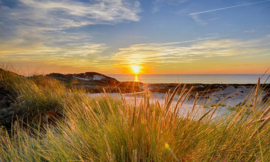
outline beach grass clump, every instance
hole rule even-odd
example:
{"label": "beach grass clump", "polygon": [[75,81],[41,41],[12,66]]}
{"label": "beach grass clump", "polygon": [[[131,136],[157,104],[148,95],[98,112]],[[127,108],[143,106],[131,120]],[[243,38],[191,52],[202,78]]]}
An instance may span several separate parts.
{"label": "beach grass clump", "polygon": [[65,84],[57,80],[48,77],[42,76],[33,76],[28,78],[21,76],[9,71],[2,70],[0,74],[0,80],[3,85],[13,93],[8,95],[13,95],[13,102],[9,108],[6,108],[8,112],[9,110],[10,116],[13,116],[13,120],[18,120],[16,119],[22,120],[26,122],[36,124],[44,121],[44,119],[49,115],[47,113],[56,115],[61,116],[65,105],[69,103],[65,100],[71,101],[74,97],[74,95],[71,95],[71,90],[66,88]]}
{"label": "beach grass clump", "polygon": [[[55,124],[38,125],[36,129],[30,126],[26,128],[19,120],[13,123],[12,133],[8,133],[5,128],[0,129],[0,161],[257,161],[270,161],[270,135],[269,114],[270,108],[259,111],[255,109],[249,114],[243,113],[249,109],[245,106],[239,107],[240,111],[234,111],[225,116],[213,117],[214,112],[217,110],[218,104],[208,110],[203,114],[198,113],[199,108],[195,106],[196,101],[191,112],[186,116],[178,115],[183,103],[189,94],[183,93],[189,90],[181,90],[177,105],[172,105],[172,100],[178,92],[179,86],[171,93],[167,93],[164,106],[157,101],[153,103],[148,102],[151,97],[147,90],[141,94],[140,101],[132,100],[126,100],[124,94],[120,93],[120,99],[113,98],[104,92],[101,98],[91,98],[84,92],[79,90],[66,88],[61,82],[50,80],[43,81],[43,76],[39,81],[34,81],[30,79],[20,80],[14,80],[11,86],[21,85],[17,91],[20,97],[19,102],[24,110],[28,113],[33,112],[37,113],[47,110],[60,111],[63,117],[61,118],[56,118]],[[134,94],[134,98],[139,97]]]}

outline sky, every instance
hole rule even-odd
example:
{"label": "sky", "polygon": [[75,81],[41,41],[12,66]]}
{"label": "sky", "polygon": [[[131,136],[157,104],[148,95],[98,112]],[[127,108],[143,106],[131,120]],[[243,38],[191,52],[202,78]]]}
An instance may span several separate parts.
{"label": "sky", "polygon": [[8,65],[23,73],[49,73],[53,72],[68,73],[76,73],[92,71],[108,74],[123,74],[132,73],[131,66],[139,66],[141,73],[146,74],[263,74],[270,66],[270,0],[0,0],[0,61],[3,67]]}

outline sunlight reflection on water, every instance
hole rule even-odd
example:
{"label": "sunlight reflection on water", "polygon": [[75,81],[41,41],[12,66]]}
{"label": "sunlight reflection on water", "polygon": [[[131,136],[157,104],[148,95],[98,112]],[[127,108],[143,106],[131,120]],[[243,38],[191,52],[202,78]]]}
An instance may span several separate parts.
{"label": "sunlight reflection on water", "polygon": [[135,75],[134,77],[134,81],[137,82],[139,82],[139,78],[138,75]]}
{"label": "sunlight reflection on water", "polygon": [[261,77],[261,83],[270,83],[270,75],[268,74],[267,74],[262,77],[261,76],[263,75],[257,74],[203,74],[178,74],[180,75],[174,74],[166,74],[168,75],[160,74],[142,74],[138,75],[124,74],[118,74],[114,75],[112,74],[108,76],[115,78],[120,81],[134,81],[138,82],[139,81],[145,83],[200,83],[211,84],[215,83],[230,84],[246,84],[250,83],[252,84],[256,84],[258,80],[258,77]]}

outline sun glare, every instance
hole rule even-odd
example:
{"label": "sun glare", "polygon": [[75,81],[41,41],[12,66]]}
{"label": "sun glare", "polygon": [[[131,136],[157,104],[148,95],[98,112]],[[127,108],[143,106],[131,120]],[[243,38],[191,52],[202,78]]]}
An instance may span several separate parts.
{"label": "sun glare", "polygon": [[140,72],[141,67],[139,66],[132,66],[132,69],[133,73],[137,74],[141,73]]}

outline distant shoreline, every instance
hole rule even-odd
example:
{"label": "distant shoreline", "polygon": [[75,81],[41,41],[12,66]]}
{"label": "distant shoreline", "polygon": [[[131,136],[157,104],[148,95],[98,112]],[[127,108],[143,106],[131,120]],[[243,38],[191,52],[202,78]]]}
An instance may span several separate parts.
{"label": "distant shoreline", "polygon": [[123,74],[119,75],[107,75],[114,78],[121,82],[132,81],[137,81],[142,82],[148,84],[163,83],[167,83],[172,84],[172,83],[193,84],[257,84],[258,79],[260,76],[261,80],[261,83],[270,83],[270,76],[267,74],[264,75],[260,74],[231,74],[233,75],[227,74],[218,74],[220,75],[212,74],[206,74],[208,75],[201,74],[197,75],[193,74],[184,74],[174,75],[176,74],[170,75],[171,74],[166,75],[158,74],[159,75],[146,74],[136,75],[128,74],[124,75]]}
{"label": "distant shoreline", "polygon": [[[77,86],[77,88],[84,89],[88,92],[93,93],[98,93],[103,92],[103,89],[110,93],[120,92],[119,90],[124,93],[140,92],[145,90],[145,86],[146,84],[151,92],[158,92],[165,93],[169,90],[173,91],[177,85],[181,84],[180,89],[184,87],[188,89],[193,88],[192,93],[202,92],[223,89],[228,88],[226,87],[231,86],[237,89],[239,87],[247,87],[252,88],[257,85],[258,77],[257,73],[255,76],[252,74],[247,75],[243,74],[240,78],[237,78],[237,74],[233,74],[234,77],[230,78],[231,75],[226,74],[224,75],[222,74],[220,79],[225,76],[225,82],[219,83],[213,79],[218,75],[209,74],[204,78],[202,74],[198,75],[193,74],[189,75],[186,74],[181,76],[193,76],[190,78],[179,78],[178,82],[169,82],[172,80],[171,76],[179,76],[177,75],[163,75],[160,79],[159,75],[143,74],[139,76],[142,76],[146,75],[157,78],[149,78],[156,82],[144,82],[144,79],[150,79],[148,78],[139,79],[139,81],[134,81],[134,75],[130,74],[120,75],[125,77],[120,78],[113,76],[108,76],[95,72],[85,72],[87,73],[72,74],[68,74],[52,73],[44,76],[52,77],[69,85]],[[265,74],[265,77],[261,79],[261,86],[266,89],[270,89],[269,76]],[[243,82],[252,78],[254,83],[225,83],[228,81],[234,82],[234,80],[239,82]],[[214,77],[209,79],[208,76]],[[31,78],[35,76],[27,76]],[[253,78],[250,77],[253,76]],[[184,81],[187,80],[187,82]]]}

